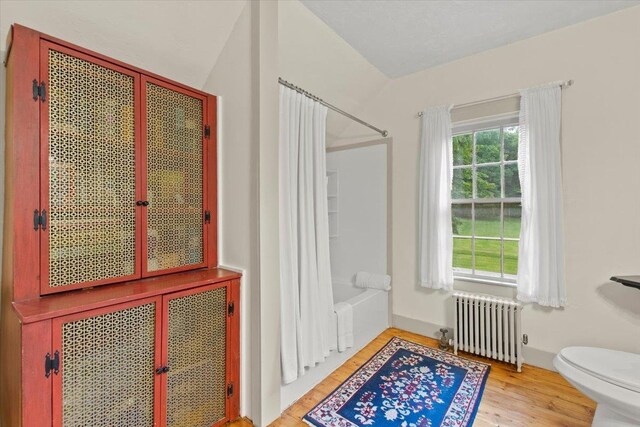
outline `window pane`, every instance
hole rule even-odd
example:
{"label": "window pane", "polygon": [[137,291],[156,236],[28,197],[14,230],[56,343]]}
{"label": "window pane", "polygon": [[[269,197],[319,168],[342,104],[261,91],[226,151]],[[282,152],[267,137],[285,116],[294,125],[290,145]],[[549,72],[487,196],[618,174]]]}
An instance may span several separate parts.
{"label": "window pane", "polygon": [[471,249],[472,243],[471,239],[458,238],[454,238],[453,245],[453,267],[457,269],[465,269],[472,270],[472,260]]}
{"label": "window pane", "polygon": [[477,167],[476,184],[476,198],[501,198],[501,171],[500,173],[501,167],[498,165],[494,166],[487,166]]}
{"label": "window pane", "polygon": [[504,179],[505,191],[505,197],[521,197],[521,191],[517,164],[505,164],[505,175]]}
{"label": "window pane", "polygon": [[453,137],[453,165],[472,165],[473,145],[473,134],[466,134],[464,135],[458,135]]}
{"label": "window pane", "polygon": [[452,227],[454,235],[471,236],[472,234],[472,204],[453,204],[452,209]]}
{"label": "window pane", "polygon": [[521,203],[504,203],[504,237],[511,238],[519,238],[520,234],[521,216]]}
{"label": "window pane", "polygon": [[499,162],[501,153],[500,140],[500,129],[493,129],[484,131],[476,132],[476,163],[478,164],[492,162]]}
{"label": "window pane", "polygon": [[501,256],[501,240],[491,240],[475,239],[475,266],[476,272],[480,272],[491,275],[500,275],[501,269],[501,264],[500,260]]}
{"label": "window pane", "polygon": [[453,173],[452,196],[453,199],[468,199],[472,197],[472,168],[460,168],[458,169],[454,169]]}
{"label": "window pane", "polygon": [[518,259],[518,246],[519,242],[515,241],[504,241],[504,274],[517,275]]}
{"label": "window pane", "polygon": [[512,127],[507,127],[503,129],[504,147],[504,153],[505,161],[514,160],[518,158],[519,126],[514,126]]}
{"label": "window pane", "polygon": [[482,203],[476,203],[475,208],[475,236],[486,237],[501,237],[501,230],[500,213],[501,205],[498,203],[492,203],[488,204]]}

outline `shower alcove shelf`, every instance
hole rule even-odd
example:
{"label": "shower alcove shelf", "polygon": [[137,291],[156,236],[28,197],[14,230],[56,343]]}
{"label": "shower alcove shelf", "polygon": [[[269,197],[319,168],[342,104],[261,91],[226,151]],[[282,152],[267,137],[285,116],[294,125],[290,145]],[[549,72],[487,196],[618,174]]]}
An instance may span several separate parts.
{"label": "shower alcove shelf", "polygon": [[214,426],[239,417],[239,273],[217,268],[216,121],[216,97],[16,24],[11,29],[7,62],[6,176],[0,358],[0,424],[6,427],[79,426]]}

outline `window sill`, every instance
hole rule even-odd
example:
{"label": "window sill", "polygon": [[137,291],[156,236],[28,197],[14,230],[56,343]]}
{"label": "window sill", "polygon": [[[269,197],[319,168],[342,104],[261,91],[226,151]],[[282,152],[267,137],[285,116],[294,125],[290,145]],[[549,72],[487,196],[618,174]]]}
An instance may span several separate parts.
{"label": "window sill", "polygon": [[477,283],[504,287],[511,288],[517,288],[517,283],[512,282],[508,282],[486,278],[475,277],[459,276],[454,275],[454,280],[459,281]]}

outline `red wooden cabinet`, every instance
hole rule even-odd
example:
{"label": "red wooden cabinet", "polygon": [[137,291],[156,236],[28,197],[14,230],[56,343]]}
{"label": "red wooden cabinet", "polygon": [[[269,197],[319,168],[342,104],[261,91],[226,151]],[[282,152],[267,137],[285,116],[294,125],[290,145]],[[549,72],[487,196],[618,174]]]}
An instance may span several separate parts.
{"label": "red wooden cabinet", "polygon": [[139,183],[141,176],[139,149],[140,74],[76,50],[45,40],[40,40],[40,72],[39,95],[35,101],[40,107],[40,204],[34,211],[34,231],[40,235],[40,261],[41,293],[46,294],[140,278],[142,251],[140,225],[142,207],[136,205],[142,193]]}
{"label": "red wooden cabinet", "polygon": [[161,393],[160,378],[154,371],[161,366],[162,297],[138,300],[56,318],[52,322],[52,352],[49,357],[50,365],[45,371],[45,375],[52,378],[53,385],[52,398],[53,426],[98,426],[108,427],[116,425],[147,426],[160,425],[160,415],[157,410],[159,401],[156,397]]}
{"label": "red wooden cabinet", "polygon": [[140,157],[142,161],[142,198],[146,203],[143,207],[142,232],[143,252],[142,267],[143,275],[147,276],[187,270],[206,266],[209,246],[206,229],[211,226],[211,213],[207,198],[208,186],[207,139],[211,137],[211,130],[207,123],[208,97],[151,77],[142,76],[142,151]]}
{"label": "red wooden cabinet", "polygon": [[239,416],[239,274],[217,268],[216,125],[216,97],[16,24],[11,31],[7,67],[6,174],[2,308],[0,315],[0,424],[6,426],[214,426]]}
{"label": "red wooden cabinet", "polygon": [[209,96],[110,62],[78,49],[40,39],[40,81],[33,80],[38,92],[35,100],[40,107],[40,205],[34,209],[34,230],[40,234],[41,260],[41,293],[46,294],[205,267],[208,260],[208,229],[211,225],[211,210],[208,197],[208,157],[211,135],[208,112],[213,106]]}
{"label": "red wooden cabinet", "polygon": [[228,369],[228,347],[234,345],[230,336],[233,331],[232,322],[236,317],[233,284],[224,282],[189,289],[151,298],[146,298],[56,318],[52,322],[52,351],[49,356],[54,366],[48,373],[53,382],[53,426],[79,426],[109,427],[115,425],[138,426],[214,426],[234,418],[233,405],[228,404],[234,396],[235,380],[233,371]]}
{"label": "red wooden cabinet", "polygon": [[225,357],[233,329],[227,318],[235,316],[235,299],[230,288],[217,285],[203,287],[170,294],[163,296],[162,366],[167,372],[162,376],[161,419],[166,421],[163,425],[170,427],[208,425],[220,424],[230,419],[228,412],[234,409],[228,404],[228,398],[234,394],[235,382],[228,375],[227,367],[230,361]]}

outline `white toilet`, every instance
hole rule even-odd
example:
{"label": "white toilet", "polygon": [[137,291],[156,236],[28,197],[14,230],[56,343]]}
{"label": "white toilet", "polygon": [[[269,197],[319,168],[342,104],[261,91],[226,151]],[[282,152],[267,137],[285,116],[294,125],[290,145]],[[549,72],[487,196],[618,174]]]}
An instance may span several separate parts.
{"label": "white toilet", "polygon": [[640,354],[636,354],[600,348],[586,347],[566,347],[554,358],[554,365],[560,373],[573,385],[588,397],[597,402],[597,407],[592,426],[601,427],[619,427],[640,426]]}

